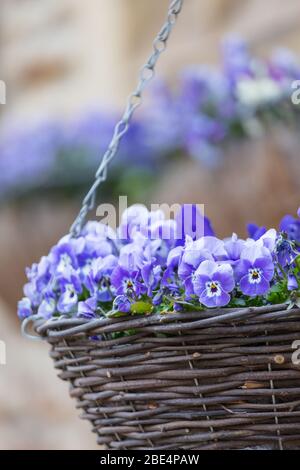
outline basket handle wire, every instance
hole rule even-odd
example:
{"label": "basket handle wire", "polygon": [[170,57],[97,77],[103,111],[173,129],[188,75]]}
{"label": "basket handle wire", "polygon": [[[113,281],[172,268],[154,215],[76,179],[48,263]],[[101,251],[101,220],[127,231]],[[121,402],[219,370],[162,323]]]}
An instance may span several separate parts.
{"label": "basket handle wire", "polygon": [[119,122],[116,124],[110,144],[102,157],[100,164],[95,174],[95,178],[93,183],[83,200],[81,208],[70,229],[71,236],[75,237],[79,236],[88,214],[95,206],[97,190],[101,183],[105,181],[107,177],[107,173],[108,165],[115,156],[118,150],[120,142],[123,137],[127,132],[133,115],[135,111],[141,104],[144,89],[148,83],[154,76],[156,64],[160,56],[166,49],[169,37],[183,6],[184,0],[170,0],[167,16],[166,20],[153,42],[153,49],[151,54],[139,73],[138,79],[138,83],[135,89],[128,98],[124,113]]}

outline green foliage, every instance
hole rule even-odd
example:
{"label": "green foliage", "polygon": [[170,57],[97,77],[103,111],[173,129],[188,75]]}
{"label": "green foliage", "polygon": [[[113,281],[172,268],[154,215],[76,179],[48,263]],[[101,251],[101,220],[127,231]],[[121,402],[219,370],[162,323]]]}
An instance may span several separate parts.
{"label": "green foliage", "polygon": [[283,303],[287,301],[289,297],[289,292],[287,286],[287,280],[283,279],[272,286],[269,291],[266,298],[267,302],[271,304],[276,304]]}

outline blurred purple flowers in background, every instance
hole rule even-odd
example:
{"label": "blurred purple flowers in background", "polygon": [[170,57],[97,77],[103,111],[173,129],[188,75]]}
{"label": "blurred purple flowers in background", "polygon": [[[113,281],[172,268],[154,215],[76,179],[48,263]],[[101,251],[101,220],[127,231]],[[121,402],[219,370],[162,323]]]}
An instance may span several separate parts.
{"label": "blurred purple flowers in background", "polygon": [[[270,59],[259,59],[251,55],[246,44],[240,39],[232,37],[223,42],[221,68],[217,69],[201,65],[192,66],[183,71],[177,89],[173,90],[166,83],[154,81],[151,98],[143,113],[136,118],[125,137],[116,160],[112,164],[110,194],[122,175],[130,168],[132,173],[137,172],[136,181],[141,180],[141,175],[154,180],[157,168],[162,169],[164,163],[176,155],[190,155],[209,167],[221,164],[224,146],[231,141],[255,136],[257,129],[264,130],[271,117],[277,122],[284,122],[286,126],[298,117],[298,107],[294,106],[290,98],[292,81],[300,78],[300,65],[291,52],[279,49]],[[14,197],[37,189],[78,187],[86,184],[90,179],[112,135],[117,114],[110,111],[90,111],[79,118],[63,124],[59,122],[45,122],[28,127],[22,123],[18,129],[3,129],[0,147],[0,199]],[[130,192],[137,184],[132,185],[128,175],[122,179],[129,181],[125,191]],[[266,111],[269,120],[263,118]]]}
{"label": "blurred purple flowers in background", "polygon": [[[54,316],[73,315],[89,320],[100,315],[112,315],[124,313],[142,313],[180,311],[186,308],[198,309],[242,305],[264,305],[268,303],[289,302],[290,292],[299,291],[300,275],[300,242],[292,237],[299,232],[290,229],[290,224],[298,224],[298,219],[285,217],[281,223],[287,231],[267,230],[259,237],[239,239],[235,233],[229,238],[222,240],[215,236],[209,220],[205,219],[196,206],[188,204],[182,207],[174,220],[167,220],[159,209],[150,213],[144,205],[134,205],[124,212],[117,232],[98,222],[88,222],[78,238],[63,237],[47,256],[27,270],[28,283],[24,287],[25,296],[19,303],[18,315],[22,319],[33,314],[48,319]],[[160,227],[172,227],[172,231],[154,230],[158,222]],[[197,224],[205,231],[197,230]],[[204,233],[208,226],[210,234]],[[196,231],[191,230],[196,224]],[[179,245],[176,235],[179,234]]]}
{"label": "blurred purple flowers in background", "polygon": [[270,281],[272,280],[274,273],[274,265],[271,253],[267,248],[257,246],[254,244],[242,250],[241,257],[235,268],[235,274],[236,278],[239,283],[242,293],[249,296],[257,296],[266,294],[270,287]]}

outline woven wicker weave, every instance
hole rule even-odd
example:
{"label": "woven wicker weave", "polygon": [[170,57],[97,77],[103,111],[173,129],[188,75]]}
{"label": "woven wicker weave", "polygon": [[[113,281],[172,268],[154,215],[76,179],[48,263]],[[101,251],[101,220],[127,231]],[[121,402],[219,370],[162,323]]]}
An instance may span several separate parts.
{"label": "woven wicker weave", "polygon": [[[226,310],[100,319],[91,321],[76,319],[60,319],[56,321],[35,321],[35,331],[52,345],[51,356],[60,372],[59,376],[71,384],[70,394],[77,399],[77,407],[82,409],[82,418],[90,420],[99,444],[104,444],[110,449],[235,449],[259,446],[275,449],[300,448],[300,366],[292,365],[292,342],[300,339],[300,309],[288,310],[282,305],[238,310]],[[127,336],[115,334],[129,330],[131,335]]]}

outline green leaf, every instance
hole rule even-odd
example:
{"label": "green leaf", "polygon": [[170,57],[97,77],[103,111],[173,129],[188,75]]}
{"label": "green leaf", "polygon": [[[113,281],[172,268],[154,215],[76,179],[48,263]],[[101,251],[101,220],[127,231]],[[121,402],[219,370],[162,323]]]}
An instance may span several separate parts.
{"label": "green leaf", "polygon": [[131,305],[131,312],[134,314],[148,314],[152,312],[153,308],[152,304],[150,302],[144,301],[137,301]]}
{"label": "green leaf", "polygon": [[287,284],[286,280],[282,280],[277,283],[271,287],[266,297],[268,302],[272,304],[282,303],[286,302],[289,296],[289,292],[287,288]]}

